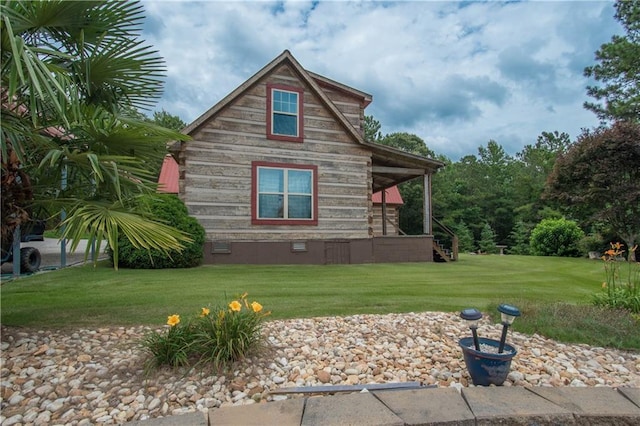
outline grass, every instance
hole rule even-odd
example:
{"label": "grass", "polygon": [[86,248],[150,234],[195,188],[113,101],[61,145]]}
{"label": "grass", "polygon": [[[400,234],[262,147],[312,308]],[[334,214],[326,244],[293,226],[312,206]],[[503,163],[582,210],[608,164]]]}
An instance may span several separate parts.
{"label": "grass", "polygon": [[[307,265],[285,266],[211,265],[192,269],[172,270],[127,270],[113,271],[105,262],[96,268],[89,266],[69,268],[12,281],[2,285],[2,325],[42,327],[80,327],[139,324],[162,325],[172,313],[187,314],[198,311],[202,306],[216,304],[248,291],[250,301],[257,300],[277,319],[286,318],[345,315],[364,313],[381,314],[393,312],[456,311],[468,307],[476,307],[482,310],[493,309],[497,301],[525,306],[538,318],[540,309],[560,303],[581,309],[590,302],[593,293],[599,291],[603,273],[602,263],[582,259],[517,256],[463,256],[458,262],[357,265]],[[523,316],[515,325],[531,327],[530,332],[540,332],[535,324],[527,326]],[[622,343],[619,347],[640,347],[639,336],[634,344]],[[550,328],[566,328],[560,323]]]}

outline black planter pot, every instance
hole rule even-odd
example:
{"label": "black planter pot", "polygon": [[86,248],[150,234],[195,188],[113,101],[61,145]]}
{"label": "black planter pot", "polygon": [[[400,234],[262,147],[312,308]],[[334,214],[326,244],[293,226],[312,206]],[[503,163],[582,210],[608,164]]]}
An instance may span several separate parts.
{"label": "black planter pot", "polygon": [[[509,344],[505,344],[503,354],[476,351],[472,337],[467,337],[459,340],[459,344],[463,352],[465,363],[470,374],[474,385],[488,386],[492,384],[498,386],[503,384],[509,373],[512,358],[517,354],[517,350]],[[484,338],[479,338],[479,345],[488,345],[496,348],[496,352],[500,342],[496,340]]]}

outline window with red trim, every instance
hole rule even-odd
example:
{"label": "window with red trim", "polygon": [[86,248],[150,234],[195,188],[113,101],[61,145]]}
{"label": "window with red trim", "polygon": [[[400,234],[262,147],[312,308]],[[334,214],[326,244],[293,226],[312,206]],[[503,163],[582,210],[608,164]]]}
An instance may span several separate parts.
{"label": "window with red trim", "polygon": [[252,162],[252,224],[284,224],[317,225],[317,166],[256,162]]}
{"label": "window with red trim", "polygon": [[267,85],[267,138],[271,139],[295,142],[302,142],[303,138],[303,90],[299,88],[280,85]]}

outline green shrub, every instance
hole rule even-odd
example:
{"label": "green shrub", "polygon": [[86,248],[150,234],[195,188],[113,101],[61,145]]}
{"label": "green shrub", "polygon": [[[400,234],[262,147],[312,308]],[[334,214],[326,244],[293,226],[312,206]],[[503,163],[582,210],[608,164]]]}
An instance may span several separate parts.
{"label": "green shrub", "polygon": [[539,256],[551,256],[574,257],[580,256],[580,250],[577,243],[584,237],[584,233],[575,222],[562,218],[560,219],[546,219],[541,221],[534,229],[531,234],[530,240],[531,254]]}
{"label": "green shrub", "polygon": [[[148,206],[154,217],[186,233],[193,241],[185,245],[182,251],[173,250],[166,254],[158,250],[150,250],[135,248],[128,239],[122,236],[118,239],[119,253],[119,265],[124,268],[141,269],[188,268],[200,265],[203,257],[203,246],[205,238],[205,231],[195,218],[189,216],[187,208],[177,196],[168,194],[158,194],[146,199]],[[113,253],[109,249],[109,254],[113,262]]]}
{"label": "green shrub", "polygon": [[264,311],[262,305],[255,301],[249,304],[246,292],[224,307],[217,307],[213,311],[206,307],[202,308],[199,314],[192,317],[185,321],[180,321],[180,316],[176,314],[168,316],[167,322],[168,328],[161,332],[152,331],[143,338],[142,346],[150,355],[145,366],[146,371],[163,366],[176,367],[195,365],[209,365],[218,369],[240,360],[259,349],[262,344],[262,326],[265,319],[270,313]]}
{"label": "green shrub", "polygon": [[596,252],[600,253],[604,252],[606,247],[606,243],[603,239],[599,234],[590,234],[585,236],[578,242],[578,246],[580,250],[582,255],[586,256],[591,252]]}

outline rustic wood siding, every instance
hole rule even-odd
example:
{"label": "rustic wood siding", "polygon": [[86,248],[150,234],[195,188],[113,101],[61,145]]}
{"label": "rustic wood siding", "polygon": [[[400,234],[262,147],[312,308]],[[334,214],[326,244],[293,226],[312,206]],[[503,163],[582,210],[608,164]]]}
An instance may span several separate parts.
{"label": "rustic wood siding", "polygon": [[[399,226],[399,220],[398,207],[394,205],[387,205],[386,209],[387,217],[387,235],[398,235],[397,227]],[[382,225],[383,221],[382,212],[382,204],[373,204],[373,230],[374,236],[378,237],[383,235],[383,230]],[[395,224],[395,227],[392,225]]]}
{"label": "rustic wood siding", "polygon": [[361,105],[361,100],[355,97],[346,94],[342,92],[325,87],[322,87],[324,92],[345,117],[360,133],[364,133],[364,109]]}
{"label": "rustic wood siding", "polygon": [[[191,214],[204,226],[208,240],[269,241],[298,239],[357,238],[369,238],[372,232],[370,152],[358,145],[320,100],[287,66],[283,65],[251,87],[192,133],[193,140],[184,144],[180,157],[182,178],[180,184],[181,195]],[[318,226],[284,225],[251,225],[251,167],[252,161],[313,165],[318,167]],[[304,88],[304,142],[300,143],[268,140],[266,134],[267,83]],[[350,104],[347,98],[337,105],[352,123],[359,125],[360,110],[356,104]]]}

